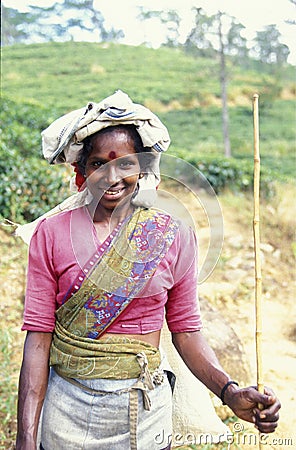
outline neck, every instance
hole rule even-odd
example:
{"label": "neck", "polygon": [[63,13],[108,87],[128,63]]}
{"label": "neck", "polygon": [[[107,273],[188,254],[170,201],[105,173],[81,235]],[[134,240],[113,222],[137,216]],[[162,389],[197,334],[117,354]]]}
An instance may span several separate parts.
{"label": "neck", "polygon": [[135,208],[129,203],[121,206],[114,209],[107,209],[103,207],[99,204],[90,203],[87,208],[92,218],[94,223],[98,223],[107,225],[111,225],[115,227],[133,212]]}

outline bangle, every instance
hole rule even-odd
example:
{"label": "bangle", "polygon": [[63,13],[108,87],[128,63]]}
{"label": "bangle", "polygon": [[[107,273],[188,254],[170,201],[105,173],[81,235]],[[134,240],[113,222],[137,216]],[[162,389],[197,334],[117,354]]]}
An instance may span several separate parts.
{"label": "bangle", "polygon": [[221,400],[223,405],[227,405],[226,404],[224,400],[224,396],[227,389],[231,384],[235,384],[235,385],[239,386],[238,382],[231,380],[227,382],[224,386],[221,391],[220,398]]}

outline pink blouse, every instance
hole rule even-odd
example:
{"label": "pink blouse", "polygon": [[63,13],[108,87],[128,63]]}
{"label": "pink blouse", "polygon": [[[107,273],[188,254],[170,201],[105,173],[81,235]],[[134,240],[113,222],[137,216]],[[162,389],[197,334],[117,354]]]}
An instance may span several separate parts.
{"label": "pink blouse", "polygon": [[[43,220],[39,223],[31,240],[29,252],[29,258],[24,315],[22,330],[52,332],[55,326],[55,311],[70,295],[75,286],[74,282],[82,269],[88,264],[93,264],[91,258],[96,252],[98,248],[103,249],[111,243],[113,237],[112,233],[104,243],[99,243],[95,228],[86,208],[80,208],[75,210],[62,213]],[[174,241],[166,255],[157,268],[153,276],[147,283],[141,292],[141,297],[133,299],[120,317],[108,329],[109,333],[143,334],[162,329],[165,314],[170,331],[174,333],[196,331],[202,327],[197,296],[197,248],[195,235],[192,229],[179,222],[179,228]]]}

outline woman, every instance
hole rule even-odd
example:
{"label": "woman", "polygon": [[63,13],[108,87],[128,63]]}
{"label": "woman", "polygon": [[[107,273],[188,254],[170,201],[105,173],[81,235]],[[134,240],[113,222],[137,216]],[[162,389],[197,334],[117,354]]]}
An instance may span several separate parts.
{"label": "woman", "polygon": [[[276,429],[280,404],[269,388],[263,396],[253,387],[240,389],[223,370],[201,334],[201,322],[196,297],[196,245],[193,231],[169,215],[147,206],[158,183],[158,151],[166,150],[169,140],[165,127],[149,110],[133,103],[125,94],[118,92],[97,105],[91,103],[86,110],[67,115],[43,133],[44,154],[51,162],[64,161],[76,164],[76,180],[80,193],[68,210],[39,221],[30,244],[28,279],[23,330],[27,330],[19,389],[17,450],[36,449],[38,423],[42,408],[41,446],[44,450],[55,449],[159,449],[170,448],[171,426],[171,405],[173,377],[159,346],[165,312],[174,345],[191,371],[242,419],[252,422],[263,432],[272,432]],[[160,434],[164,437],[162,444],[156,439]],[[263,410],[259,412],[258,403],[264,404]]]}

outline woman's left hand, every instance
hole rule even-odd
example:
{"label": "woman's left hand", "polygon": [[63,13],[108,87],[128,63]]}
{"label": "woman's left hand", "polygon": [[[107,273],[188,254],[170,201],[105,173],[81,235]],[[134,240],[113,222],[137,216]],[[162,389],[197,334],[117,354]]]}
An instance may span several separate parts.
{"label": "woman's left hand", "polygon": [[[224,395],[224,401],[233,411],[236,416],[243,420],[254,423],[261,433],[269,433],[274,431],[278,425],[279,415],[280,403],[271,389],[266,387],[264,394],[259,393],[256,387],[249,387],[240,389],[234,384],[227,383],[227,378],[229,381],[229,375],[225,373],[219,363],[215,354],[200,331],[188,333],[173,333],[173,342],[183,360],[192,373],[214,393],[219,397],[221,394],[221,389],[226,382],[228,385]],[[259,404],[263,404],[263,409],[259,410]]]}
{"label": "woman's left hand", "polygon": [[[265,433],[274,432],[278,424],[279,416],[279,410],[282,406],[271,389],[266,387],[264,389],[264,394],[259,393],[256,387],[247,387],[249,388],[235,389],[230,389],[225,392],[225,402],[241,420],[245,420],[249,422],[253,422],[260,432]],[[257,406],[262,404],[262,410]]]}

